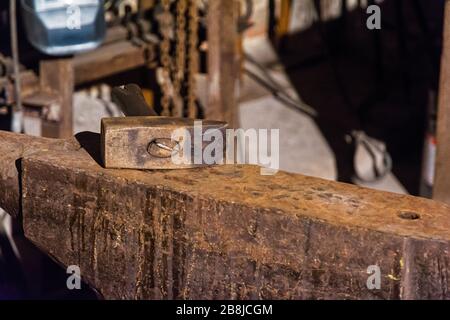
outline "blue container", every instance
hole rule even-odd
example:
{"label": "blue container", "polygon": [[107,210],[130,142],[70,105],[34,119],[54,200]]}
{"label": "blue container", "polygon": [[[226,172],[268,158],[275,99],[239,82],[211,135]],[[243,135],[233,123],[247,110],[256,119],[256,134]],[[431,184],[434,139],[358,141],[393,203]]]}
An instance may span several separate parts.
{"label": "blue container", "polygon": [[21,0],[23,18],[28,39],[37,49],[47,54],[58,56],[69,55],[93,49],[99,46],[104,39],[106,26],[105,24],[103,0]]}

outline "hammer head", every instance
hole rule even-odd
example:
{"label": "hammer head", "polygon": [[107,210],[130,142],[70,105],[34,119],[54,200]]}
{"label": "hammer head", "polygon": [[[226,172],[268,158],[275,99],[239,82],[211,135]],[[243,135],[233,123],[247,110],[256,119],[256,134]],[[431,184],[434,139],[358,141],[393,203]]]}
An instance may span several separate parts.
{"label": "hammer head", "polygon": [[[220,136],[225,142],[225,135],[226,123],[217,121],[164,117],[118,117],[116,118],[104,118],[101,122],[102,154],[102,158],[105,168],[142,169],[178,169],[198,167],[206,165],[202,157],[198,157],[199,153],[203,153],[204,148],[210,143],[212,139],[203,139],[207,136]],[[222,153],[224,144],[222,142]]]}

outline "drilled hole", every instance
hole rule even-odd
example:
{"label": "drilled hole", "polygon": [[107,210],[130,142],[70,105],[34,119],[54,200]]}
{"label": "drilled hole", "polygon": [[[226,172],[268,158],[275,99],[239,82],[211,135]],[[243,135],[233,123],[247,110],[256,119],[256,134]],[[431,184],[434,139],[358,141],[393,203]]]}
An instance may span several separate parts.
{"label": "drilled hole", "polygon": [[402,219],[407,220],[416,220],[420,219],[420,215],[418,213],[406,211],[404,212],[400,212],[398,216]]}

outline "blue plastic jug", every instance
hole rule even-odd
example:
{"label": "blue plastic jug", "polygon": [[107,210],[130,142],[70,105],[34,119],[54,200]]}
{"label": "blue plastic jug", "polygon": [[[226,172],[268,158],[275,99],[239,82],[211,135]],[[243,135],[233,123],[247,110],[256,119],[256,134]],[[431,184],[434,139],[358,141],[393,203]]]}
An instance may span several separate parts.
{"label": "blue plastic jug", "polygon": [[105,35],[105,24],[103,0],[21,0],[23,18],[28,39],[37,49],[47,54],[56,56],[69,55],[96,48],[102,43]]}

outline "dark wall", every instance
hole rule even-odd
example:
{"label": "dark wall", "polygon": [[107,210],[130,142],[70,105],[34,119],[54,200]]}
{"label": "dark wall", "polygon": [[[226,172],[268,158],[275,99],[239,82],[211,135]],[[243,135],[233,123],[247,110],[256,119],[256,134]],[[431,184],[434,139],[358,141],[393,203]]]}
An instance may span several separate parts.
{"label": "dark wall", "polygon": [[438,90],[439,69],[441,49],[444,0],[387,0],[380,5],[382,16],[382,29],[373,31],[367,29],[366,22],[368,16],[364,9],[348,12],[339,19],[315,24],[312,28],[284,39],[280,48],[281,55],[292,81],[300,94],[303,100],[319,111],[317,122],[336,155],[340,181],[351,182],[353,174],[353,150],[345,141],[344,136],[353,130],[364,130],[370,135],[386,142],[394,161],[394,173],[412,194],[417,194],[419,190],[423,142],[427,120],[427,108],[429,92]]}

